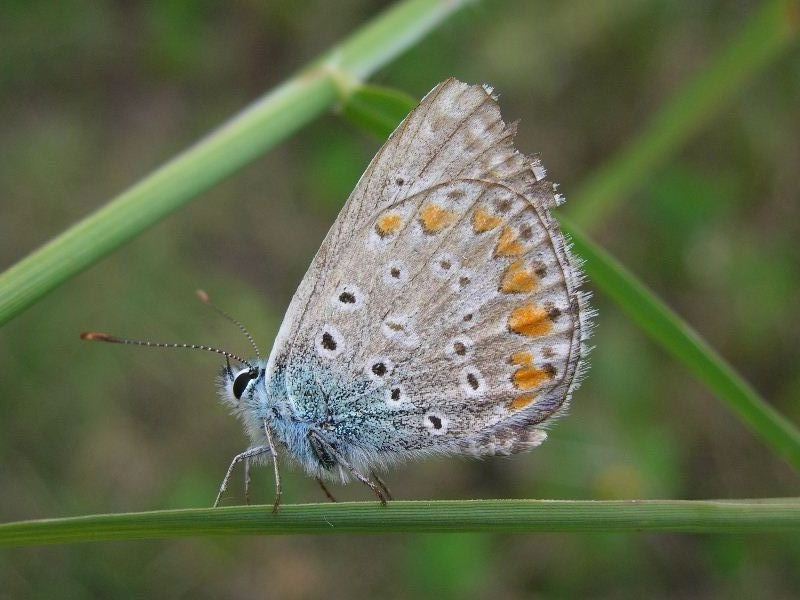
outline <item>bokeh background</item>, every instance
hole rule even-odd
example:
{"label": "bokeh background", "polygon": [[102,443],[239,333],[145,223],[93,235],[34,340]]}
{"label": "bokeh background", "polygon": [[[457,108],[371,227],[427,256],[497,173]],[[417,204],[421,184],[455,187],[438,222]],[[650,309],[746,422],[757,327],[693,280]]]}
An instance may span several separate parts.
{"label": "bokeh background", "polygon": [[[93,329],[149,338],[216,344],[246,353],[246,339],[193,298],[199,286],[250,327],[268,348],[289,300],[326,231],[380,142],[330,114],[28,310],[0,330],[0,521],[93,513],[210,506],[230,458],[248,442],[215,397],[216,359],[201,353],[148,351],[80,343],[78,332]],[[64,0],[57,2],[4,2],[0,11],[0,265],[3,269],[135,181],[378,12],[387,3],[365,0],[282,2],[92,2]],[[484,535],[250,538],[118,543],[2,551],[0,555],[0,598],[191,597],[195,598],[413,596],[511,598],[535,596],[656,597],[795,597],[800,589],[800,537],[789,535]],[[800,159],[800,54],[793,48],[761,74],[615,213],[593,230],[594,236],[680,312],[790,419],[800,422],[800,320],[800,207],[796,172]],[[539,152],[566,195],[638,133],[654,112],[736,35],[761,3],[746,1],[491,1],[473,4],[373,79],[420,96],[447,76],[495,84],[507,119],[522,119],[518,147]],[[559,423],[544,446],[529,455],[484,461],[432,460],[395,469],[387,478],[398,498],[736,498],[798,495],[798,478],[680,366],[599,294],[593,367],[567,418]],[[315,483],[294,472],[286,476],[286,502],[323,500]],[[266,469],[254,472],[255,500],[272,501],[272,475]],[[342,499],[368,499],[367,490],[354,486],[334,489]],[[242,503],[239,473],[224,503]]]}

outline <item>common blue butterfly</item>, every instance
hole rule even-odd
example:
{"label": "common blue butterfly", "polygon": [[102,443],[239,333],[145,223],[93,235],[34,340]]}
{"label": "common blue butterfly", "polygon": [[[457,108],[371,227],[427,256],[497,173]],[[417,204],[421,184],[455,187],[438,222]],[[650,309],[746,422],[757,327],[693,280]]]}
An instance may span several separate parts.
{"label": "common blue butterfly", "polygon": [[[565,411],[583,372],[591,315],[578,264],[550,211],[562,202],[538,158],[525,156],[514,148],[515,124],[505,125],[491,88],[449,79],[436,86],[406,118],[373,159],[333,225],[291,301],[268,360],[245,361],[227,352],[215,350],[242,363],[240,370],[225,366],[219,378],[220,396],[244,425],[252,446],[233,459],[217,498],[218,503],[235,465],[287,454],[324,487],[324,480],[360,479],[385,503],[390,493],[374,472],[397,462],[435,454],[483,456],[516,454],[537,447],[548,437],[544,429]],[[278,462],[273,459],[276,481],[276,510],[281,499]],[[104,334],[84,334],[85,340],[124,341]]]}

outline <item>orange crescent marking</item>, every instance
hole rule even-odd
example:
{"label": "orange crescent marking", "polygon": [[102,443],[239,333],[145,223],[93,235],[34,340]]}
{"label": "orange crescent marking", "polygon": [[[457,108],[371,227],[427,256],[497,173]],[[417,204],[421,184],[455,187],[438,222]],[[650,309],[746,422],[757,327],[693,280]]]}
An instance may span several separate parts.
{"label": "orange crescent marking", "polygon": [[500,289],[505,293],[528,293],[534,291],[538,285],[538,279],[534,273],[526,268],[522,260],[519,260],[510,265],[503,276]]}
{"label": "orange crescent marking", "polygon": [[508,323],[509,329],[515,333],[529,337],[536,337],[545,335],[551,332],[553,326],[547,311],[532,304],[528,304],[517,308],[512,311]]}
{"label": "orange crescent marking", "polygon": [[437,233],[454,222],[457,215],[454,213],[446,210],[435,204],[430,204],[421,210],[420,215],[420,221],[426,233]]}
{"label": "orange crescent marking", "polygon": [[398,214],[394,213],[388,213],[379,218],[376,224],[376,232],[382,237],[396,233],[401,227],[403,223],[402,217]]}
{"label": "orange crescent marking", "polygon": [[483,233],[496,228],[502,223],[502,219],[489,213],[481,208],[477,208],[473,215],[473,221],[472,221],[474,233]]}
{"label": "orange crescent marking", "polygon": [[503,230],[498,241],[495,251],[495,256],[508,257],[518,256],[524,253],[525,249],[522,243],[518,239],[516,232],[511,227],[506,226]]}

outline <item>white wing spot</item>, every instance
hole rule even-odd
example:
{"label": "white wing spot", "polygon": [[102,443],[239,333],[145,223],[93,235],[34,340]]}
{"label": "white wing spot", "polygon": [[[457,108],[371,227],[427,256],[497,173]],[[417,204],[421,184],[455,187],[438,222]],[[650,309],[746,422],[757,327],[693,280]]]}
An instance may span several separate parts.
{"label": "white wing spot", "polygon": [[472,355],[472,351],[474,343],[468,336],[459,336],[458,337],[451,339],[447,344],[445,351],[448,358],[456,362],[463,362],[470,359]]}
{"label": "white wing spot", "polygon": [[463,291],[468,286],[473,282],[475,275],[473,271],[466,269],[461,269],[453,279],[450,287],[454,292],[459,293]]}
{"label": "white wing spot", "polygon": [[486,383],[484,378],[480,371],[473,366],[468,366],[461,370],[459,381],[461,389],[467,397],[477,397],[482,395],[486,389]]}
{"label": "white wing spot", "polygon": [[342,335],[337,328],[329,324],[325,324],[317,335],[315,341],[315,346],[319,354],[323,357],[328,359],[332,359],[336,357],[343,351],[345,343]]}
{"label": "white wing spot", "polygon": [[385,398],[388,406],[392,408],[400,408],[407,400],[407,396],[404,389],[401,385],[396,384],[387,389]]}
{"label": "white wing spot", "polygon": [[345,312],[354,312],[363,308],[366,297],[359,287],[353,284],[343,284],[338,288],[331,298],[331,304],[338,310]]}
{"label": "white wing spot", "polygon": [[388,339],[399,343],[406,348],[415,348],[420,345],[420,340],[419,336],[413,328],[411,320],[408,316],[400,315],[386,317],[380,328],[384,336]]}
{"label": "white wing spot", "polygon": [[446,280],[459,270],[459,264],[457,259],[452,255],[448,253],[444,253],[437,256],[431,261],[430,266],[433,273],[438,279]]}
{"label": "white wing spot", "polygon": [[385,266],[382,276],[384,283],[391,287],[396,288],[402,287],[409,279],[409,272],[405,264],[399,261],[392,261]]}
{"label": "white wing spot", "polygon": [[365,374],[372,380],[378,382],[382,382],[386,381],[386,378],[392,374],[395,366],[394,362],[387,357],[383,356],[374,356],[367,361],[365,365]]}
{"label": "white wing spot", "polygon": [[447,432],[449,425],[449,419],[440,413],[430,411],[423,416],[423,424],[432,435],[442,435]]}

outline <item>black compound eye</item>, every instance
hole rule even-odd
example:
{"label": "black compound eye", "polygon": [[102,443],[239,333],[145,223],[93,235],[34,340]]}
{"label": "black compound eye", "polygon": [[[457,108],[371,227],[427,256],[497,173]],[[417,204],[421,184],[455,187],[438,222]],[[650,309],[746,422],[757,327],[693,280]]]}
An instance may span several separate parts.
{"label": "black compound eye", "polygon": [[255,370],[245,370],[240,372],[236,377],[233,384],[233,393],[236,399],[240,399],[250,381],[258,377],[259,371],[254,369]]}

